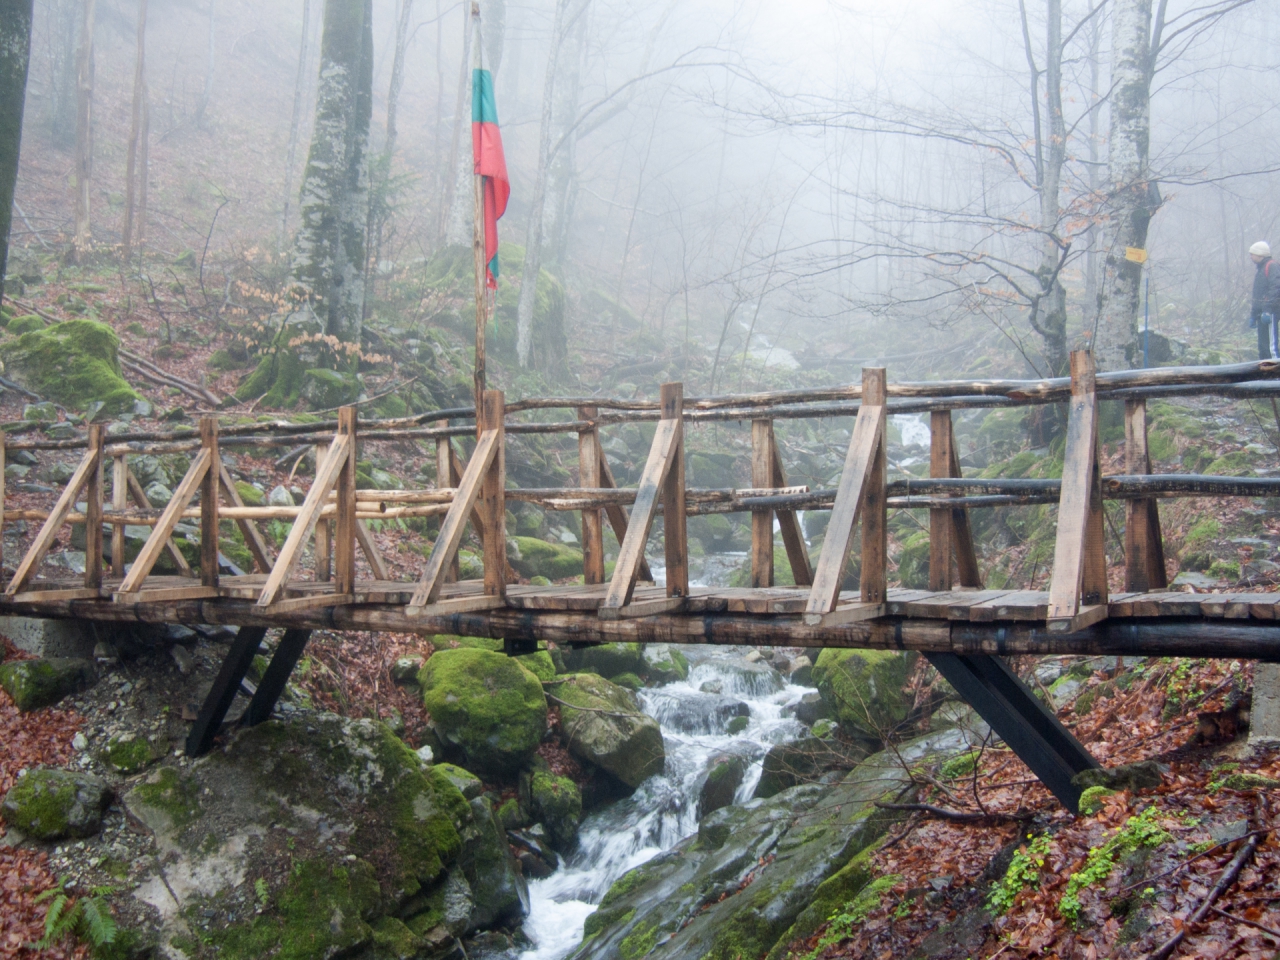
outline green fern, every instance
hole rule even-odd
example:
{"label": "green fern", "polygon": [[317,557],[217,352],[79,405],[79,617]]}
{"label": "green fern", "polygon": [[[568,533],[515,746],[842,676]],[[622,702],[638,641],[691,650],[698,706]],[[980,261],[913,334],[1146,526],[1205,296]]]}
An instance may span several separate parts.
{"label": "green fern", "polygon": [[96,948],[115,942],[118,929],[105,901],[97,898],[80,901],[79,908],[80,917],[76,930]]}
{"label": "green fern", "polygon": [[94,888],[92,897],[76,901],[72,900],[65,891],[66,880],[62,877],[55,886],[35,897],[35,903],[51,902],[46,912],[44,937],[33,946],[38,949],[48,949],[71,934],[75,934],[95,947],[101,947],[115,942],[118,929],[106,903],[101,897],[115,888],[109,887]]}

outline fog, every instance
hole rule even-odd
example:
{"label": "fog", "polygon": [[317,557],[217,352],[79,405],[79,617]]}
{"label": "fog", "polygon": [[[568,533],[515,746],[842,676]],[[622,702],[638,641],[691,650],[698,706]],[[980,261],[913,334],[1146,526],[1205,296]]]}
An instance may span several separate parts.
{"label": "fog", "polygon": [[[696,356],[687,373],[704,389],[744,389],[805,376],[823,381],[851,379],[859,364],[878,359],[899,375],[1060,373],[1061,361],[1040,331],[1059,282],[1066,301],[1059,347],[1078,348],[1098,336],[1107,254],[1117,249],[1110,177],[1115,2],[978,0],[955,3],[660,2],[482,0],[483,65],[491,69],[512,192],[500,232],[503,284],[520,281],[535,197],[545,195],[539,262],[567,291],[563,357],[497,356],[509,386],[530,366],[561,382],[600,387],[602,357]],[[298,225],[298,194],[314,122],[324,1],[150,0],[146,32],[150,196],[142,255],[160,260],[194,250],[223,281],[244,281],[267,259],[284,271]],[[1145,1],[1146,12],[1164,25],[1150,80],[1149,180],[1163,202],[1151,217],[1140,313],[1194,357],[1247,357],[1248,244],[1272,235],[1278,207],[1276,73],[1280,12],[1270,3]],[[470,243],[468,116],[467,6],[445,0],[374,0],[371,157],[384,148],[401,5],[409,2],[394,151],[375,195],[384,201],[365,315],[429,326],[442,309],[417,276],[451,243]],[[37,0],[14,246],[48,246],[73,232],[74,59],[82,0]],[[135,70],[138,3],[97,0],[94,33],[91,230],[98,247],[119,244]],[[1052,152],[1050,19],[1060,18],[1063,146],[1058,194],[1044,219],[1044,168]],[[226,316],[262,317],[227,284]],[[552,154],[538,162],[545,123]],[[288,164],[296,98],[298,125]]]}

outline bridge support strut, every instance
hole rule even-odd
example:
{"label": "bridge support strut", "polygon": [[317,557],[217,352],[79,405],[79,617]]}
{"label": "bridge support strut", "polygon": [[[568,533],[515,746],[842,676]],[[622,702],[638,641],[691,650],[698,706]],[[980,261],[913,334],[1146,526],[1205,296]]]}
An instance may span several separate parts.
{"label": "bridge support strut", "polygon": [[928,660],[1046,786],[1070,812],[1078,813],[1082,789],[1071,784],[1075,774],[1101,766],[1057,717],[1010,668],[1004,659],[986,654],[962,655],[947,653],[925,653]]}

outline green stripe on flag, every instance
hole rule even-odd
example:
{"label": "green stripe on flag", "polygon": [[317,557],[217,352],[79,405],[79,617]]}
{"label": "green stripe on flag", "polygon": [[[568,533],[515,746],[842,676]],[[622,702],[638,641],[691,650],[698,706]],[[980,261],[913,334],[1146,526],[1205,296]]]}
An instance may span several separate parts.
{"label": "green stripe on flag", "polygon": [[491,73],[488,69],[473,69],[472,123],[491,123],[497,126],[498,122]]}

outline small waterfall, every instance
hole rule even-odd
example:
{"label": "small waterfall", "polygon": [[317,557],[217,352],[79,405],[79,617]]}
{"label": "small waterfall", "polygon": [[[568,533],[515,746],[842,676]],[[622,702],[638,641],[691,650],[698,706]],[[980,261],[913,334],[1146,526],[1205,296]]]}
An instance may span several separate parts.
{"label": "small waterfall", "polygon": [[[748,800],[758,783],[764,756],[772,745],[798,738],[806,728],[796,720],[783,715],[788,707],[813,689],[791,685],[764,664],[748,663],[736,649],[708,651],[688,649],[692,665],[688,680],[639,692],[642,709],[661,724],[666,748],[665,772],[644,782],[631,796],[587,815],[580,827],[578,848],[552,876],[530,883],[531,910],[523,930],[536,946],[521,955],[521,960],[562,960],[581,943],[584,922],[618,877],[697,832],[699,793],[714,760],[725,755],[739,755],[749,762],[734,802]],[[736,734],[725,733],[725,726],[738,715],[747,717],[746,727]]]}

